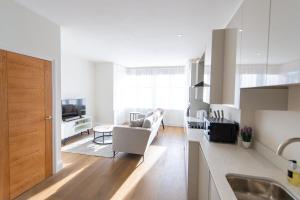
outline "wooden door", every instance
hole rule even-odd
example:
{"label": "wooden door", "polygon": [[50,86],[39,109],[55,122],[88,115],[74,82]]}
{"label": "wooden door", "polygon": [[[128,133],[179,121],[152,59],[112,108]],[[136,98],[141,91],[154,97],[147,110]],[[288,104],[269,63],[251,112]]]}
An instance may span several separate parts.
{"label": "wooden door", "polygon": [[7,100],[7,77],[6,56],[6,52],[1,50],[0,51],[0,199],[6,200],[9,199],[9,180],[8,149],[8,125]]}
{"label": "wooden door", "polygon": [[51,78],[51,63],[47,61],[10,52],[6,52],[7,84],[7,98],[8,120],[9,160],[10,190],[10,199],[12,199],[41,181],[52,174],[52,153],[51,142],[52,138],[51,121],[50,117],[52,112]]}

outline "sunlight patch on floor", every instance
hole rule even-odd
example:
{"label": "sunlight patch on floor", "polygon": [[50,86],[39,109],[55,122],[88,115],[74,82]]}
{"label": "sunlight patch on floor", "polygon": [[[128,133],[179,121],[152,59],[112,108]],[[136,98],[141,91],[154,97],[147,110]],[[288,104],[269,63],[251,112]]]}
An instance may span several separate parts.
{"label": "sunlight patch on floor", "polygon": [[112,200],[118,200],[123,199],[127,196],[143,177],[152,167],[159,159],[164,153],[166,151],[167,147],[159,146],[155,145],[151,145],[147,152],[145,156],[144,162],[138,164],[137,167],[121,186],[111,199]]}
{"label": "sunlight patch on floor", "polygon": [[74,172],[69,175],[56,183],[46,188],[33,196],[27,199],[32,200],[38,200],[45,199],[49,197],[53,194],[59,189],[75,177],[79,174],[89,166],[91,165],[89,164],[86,165]]}

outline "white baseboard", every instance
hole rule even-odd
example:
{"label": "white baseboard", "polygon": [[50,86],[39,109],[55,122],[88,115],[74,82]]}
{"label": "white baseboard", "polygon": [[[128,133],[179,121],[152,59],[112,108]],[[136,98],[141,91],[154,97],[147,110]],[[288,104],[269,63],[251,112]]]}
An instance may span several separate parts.
{"label": "white baseboard", "polygon": [[63,164],[62,160],[61,160],[57,162],[53,173],[57,173],[61,170],[63,169]]}

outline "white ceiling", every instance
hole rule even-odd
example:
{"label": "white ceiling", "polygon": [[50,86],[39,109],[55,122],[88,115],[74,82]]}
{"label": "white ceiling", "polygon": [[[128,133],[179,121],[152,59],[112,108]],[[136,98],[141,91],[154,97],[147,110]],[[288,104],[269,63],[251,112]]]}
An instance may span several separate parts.
{"label": "white ceiling", "polygon": [[[94,61],[111,61],[128,67],[135,66],[165,66],[184,65],[190,58],[200,57],[204,50],[206,41],[211,29],[218,28],[223,28],[229,21],[239,6],[242,0],[15,0],[19,3],[39,14],[62,26],[62,50],[82,57]],[[183,37],[177,37],[177,34],[183,34]]]}

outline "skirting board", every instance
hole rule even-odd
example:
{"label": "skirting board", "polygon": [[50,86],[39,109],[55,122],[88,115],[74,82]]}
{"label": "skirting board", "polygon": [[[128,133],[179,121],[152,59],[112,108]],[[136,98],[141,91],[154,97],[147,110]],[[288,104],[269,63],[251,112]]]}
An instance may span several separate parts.
{"label": "skirting board", "polygon": [[53,173],[58,173],[62,168],[63,170],[63,163],[61,159],[60,161],[56,163],[55,169]]}

